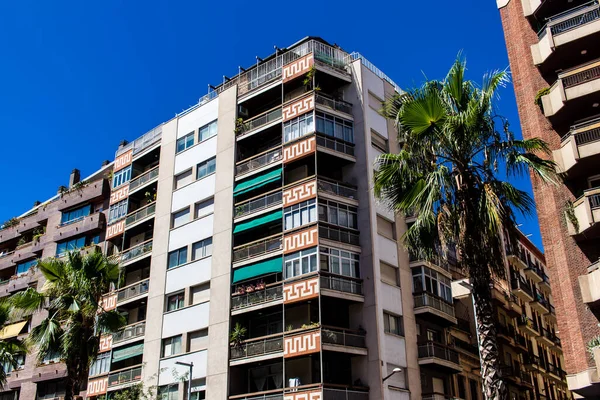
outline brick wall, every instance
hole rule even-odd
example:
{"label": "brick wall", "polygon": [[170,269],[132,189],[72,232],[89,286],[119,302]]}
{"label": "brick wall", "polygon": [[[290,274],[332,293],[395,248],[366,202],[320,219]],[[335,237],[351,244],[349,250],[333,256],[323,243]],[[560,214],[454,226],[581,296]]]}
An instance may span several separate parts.
{"label": "brick wall", "polygon": [[[532,177],[532,182],[551,285],[558,319],[558,326],[565,358],[566,370],[570,374],[582,371],[593,364],[585,348],[587,341],[595,335],[599,334],[598,321],[582,301],[577,277],[587,273],[587,267],[590,263],[590,254],[586,255],[580,246],[568,235],[563,211],[566,201],[574,198],[564,185],[552,186],[541,183],[538,178]],[[524,138],[540,137],[549,143],[552,149],[557,149],[560,144],[560,135],[555,132],[534,101],[536,93],[541,89],[548,86],[533,63],[530,46],[537,41],[537,35],[523,14],[521,0],[510,0],[508,4],[500,10],[521,123]]]}

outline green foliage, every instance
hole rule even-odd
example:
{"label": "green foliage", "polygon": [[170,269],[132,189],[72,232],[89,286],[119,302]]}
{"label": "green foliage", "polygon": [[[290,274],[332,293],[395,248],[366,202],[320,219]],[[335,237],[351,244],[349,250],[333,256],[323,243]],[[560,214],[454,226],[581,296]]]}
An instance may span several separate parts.
{"label": "green foliage", "polygon": [[539,107],[542,108],[542,100],[541,98],[545,95],[546,95],[550,92],[550,88],[548,87],[542,89],[537,92],[534,99],[534,103]]}
{"label": "green foliage", "polygon": [[36,228],[33,230],[33,241],[35,242],[39,241],[40,237],[44,235],[46,231],[46,227],[45,226],[41,226]]}
{"label": "green foliage", "polygon": [[74,191],[80,191],[84,188],[89,185],[89,182],[85,180],[75,183],[69,191],[69,192]]}
{"label": "green foliage", "polygon": [[570,223],[572,224],[576,234],[578,234],[580,229],[579,222],[575,214],[574,207],[573,203],[571,201],[567,201],[565,204],[565,216]]}
{"label": "green foliage", "polygon": [[17,246],[21,246],[29,242],[27,240],[23,235],[22,238],[21,236],[17,243]]}
{"label": "green foliage", "polygon": [[320,326],[319,322],[312,322],[312,321],[308,324],[303,324],[301,325],[301,329],[306,329],[315,328]]}
{"label": "green foliage", "polygon": [[245,124],[242,118],[237,118],[235,122],[235,126],[234,130],[235,134],[240,134],[244,132],[247,129]]}
{"label": "green foliage", "polygon": [[[23,341],[15,338],[0,341],[0,386],[4,386],[6,384],[7,374],[5,367],[9,365],[16,369],[19,366],[17,362],[19,358],[23,357],[27,352],[27,346]],[[11,322],[9,305],[5,302],[0,302],[0,327],[10,322]]]}
{"label": "green foliage", "polygon": [[241,344],[245,338],[246,337],[247,329],[244,327],[238,322],[230,333],[230,343],[237,347],[241,345]]}
{"label": "green foliage", "polygon": [[3,223],[1,227],[3,229],[4,229],[16,226],[20,223],[20,219],[16,218],[17,217],[13,217]]}
{"label": "green foliage", "polygon": [[[600,347],[600,336],[595,336],[588,342],[586,347],[588,352],[593,355],[593,350],[599,347]],[[599,361],[600,361],[600,360],[596,360]]]}

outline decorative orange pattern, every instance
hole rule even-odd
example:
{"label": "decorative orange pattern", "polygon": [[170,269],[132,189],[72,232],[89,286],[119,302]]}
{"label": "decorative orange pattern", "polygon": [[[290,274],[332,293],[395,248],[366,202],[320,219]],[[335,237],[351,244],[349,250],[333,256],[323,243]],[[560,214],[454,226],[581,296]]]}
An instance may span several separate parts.
{"label": "decorative orange pattern", "polygon": [[119,171],[120,170],[128,166],[132,163],[132,153],[132,149],[120,155],[115,159],[114,163],[113,172]]}
{"label": "decorative orange pattern", "polygon": [[107,392],[108,382],[108,376],[97,379],[88,381],[87,392],[87,398],[94,396],[105,394]]}
{"label": "decorative orange pattern", "polygon": [[308,72],[314,64],[314,58],[312,53],[291,62],[282,67],[282,78],[284,83],[293,79]]}
{"label": "decorative orange pattern", "polygon": [[100,301],[101,310],[99,310],[100,312],[105,311],[109,311],[115,309],[117,305],[117,295],[118,294],[114,293],[113,294],[109,294],[102,297]]}
{"label": "decorative orange pattern", "polygon": [[107,227],[106,236],[106,240],[110,239],[119,235],[123,233],[124,231],[125,225],[125,221],[124,219],[120,221]]}
{"label": "decorative orange pattern", "polygon": [[284,122],[297,117],[310,111],[314,110],[314,97],[311,93],[309,96],[302,98],[287,105],[282,108],[282,114]]}
{"label": "decorative orange pattern", "polygon": [[111,205],[127,198],[129,193],[129,185],[126,185],[121,187],[115,191],[111,193],[110,200],[110,205]]}
{"label": "decorative orange pattern", "polygon": [[110,351],[112,348],[112,344],[113,340],[112,339],[112,335],[103,335],[100,337],[99,344],[99,350],[98,350],[100,353]]}
{"label": "decorative orange pattern", "polygon": [[314,277],[307,280],[299,281],[284,285],[283,290],[283,300],[285,304],[296,302],[318,297],[319,293],[319,277]]}
{"label": "decorative orange pattern", "polygon": [[319,352],[321,348],[321,340],[320,329],[315,331],[309,332],[287,337],[284,338],[284,358],[300,356]]}
{"label": "decorative orange pattern", "polygon": [[283,191],[282,197],[283,201],[283,206],[287,207],[316,197],[317,192],[316,187],[316,181],[312,180],[301,184],[287,189]]}
{"label": "decorative orange pattern", "polygon": [[289,146],[283,148],[283,162],[288,163],[299,159],[315,153],[316,149],[316,140],[315,135],[309,138],[301,141],[296,142]]}
{"label": "decorative orange pattern", "polygon": [[306,248],[313,247],[318,245],[318,229],[316,226],[310,228],[292,233],[284,236],[283,251],[284,254],[295,252]]}

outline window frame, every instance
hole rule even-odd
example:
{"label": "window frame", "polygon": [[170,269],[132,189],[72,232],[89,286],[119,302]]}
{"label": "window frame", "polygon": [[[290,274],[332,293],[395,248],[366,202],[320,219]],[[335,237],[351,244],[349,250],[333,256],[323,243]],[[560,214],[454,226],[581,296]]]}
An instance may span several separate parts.
{"label": "window frame", "polygon": [[[437,297],[449,304],[453,304],[453,300],[451,286],[451,281],[448,277],[433,269],[422,265],[417,267],[411,268],[412,286],[413,293],[427,293]],[[417,282],[419,278],[421,281],[421,287],[418,291]]]}
{"label": "window frame", "polygon": [[[165,358],[174,356],[185,353],[182,344],[182,335],[181,334],[173,336],[167,338],[163,338],[161,344],[161,358]],[[170,345],[170,346],[175,348],[175,350],[180,350],[177,352],[172,352],[167,356],[165,352],[166,348],[166,345]],[[177,339],[178,341],[179,348],[176,347]]]}
{"label": "window frame", "polygon": [[[212,256],[213,239],[212,236],[192,244],[191,261],[195,261],[198,260]],[[202,256],[198,258],[195,257],[195,252],[198,245],[202,250]],[[210,254],[207,254],[207,247],[209,250]]]}
{"label": "window frame", "polygon": [[[190,217],[190,208],[189,206],[187,207],[179,210],[172,213],[171,216],[171,229],[175,229],[193,220]],[[187,215],[187,220],[183,222],[176,224],[177,218],[184,216],[185,215]]]}
{"label": "window frame", "polygon": [[113,189],[117,188],[127,183],[131,180],[132,170],[132,165],[130,165],[120,170],[113,173],[112,186]]}
{"label": "window frame", "polygon": [[[195,131],[193,131],[176,140],[176,154],[178,154],[186,150],[194,145],[195,139]],[[180,149],[180,144],[182,143],[184,147]],[[191,142],[189,141],[190,139],[191,137]]]}
{"label": "window frame", "polygon": [[[188,246],[185,246],[178,249],[168,252],[167,265],[167,270],[172,269],[178,267],[187,263],[188,254]],[[175,254],[176,252],[177,256],[177,264],[173,265],[171,265],[171,256]],[[182,259],[182,253],[184,253],[183,262]]]}
{"label": "window frame", "polygon": [[[304,249],[284,256],[283,267],[284,279],[288,279],[293,278],[314,272],[319,271],[319,260],[317,256],[318,252],[317,246],[312,248]],[[306,272],[304,272],[304,260],[307,260],[307,265],[308,267]],[[291,268],[292,275],[288,275],[288,268]],[[299,274],[295,274],[296,268],[299,268]],[[298,262],[297,267],[295,264],[296,260]],[[314,269],[312,266],[314,263]]]}
{"label": "window frame", "polygon": [[[360,279],[360,254],[337,248],[323,246],[319,246],[320,260],[320,264],[324,261],[327,266],[327,272],[335,275],[352,278]],[[348,266],[350,274],[344,274],[344,264]],[[347,263],[344,263],[346,259]]]}
{"label": "window frame", "polygon": [[[354,144],[354,122],[343,118],[319,111],[315,111],[315,128],[316,132],[335,139]],[[336,130],[340,125],[342,128],[342,132],[341,136],[336,135]],[[327,126],[331,123],[332,132],[328,132]],[[322,129],[319,128],[320,120],[322,125]]]}
{"label": "window frame", "polygon": [[[318,221],[317,204],[315,199],[310,199],[305,201],[304,201],[285,208],[283,214],[284,227],[284,231],[295,229],[309,224]],[[306,211],[306,216],[308,219],[305,223],[303,220],[303,212]],[[289,218],[292,226],[288,227],[288,219]],[[298,225],[296,225],[296,215],[298,219]]]}
{"label": "window frame", "polygon": [[[173,183],[173,189],[174,191],[184,187],[194,182],[194,177],[193,170],[192,168],[188,168],[188,169],[179,173],[175,175],[174,174]],[[186,183],[179,184],[179,179],[184,178],[188,178],[188,175],[190,178],[189,182],[184,182]]]}
{"label": "window frame", "polygon": [[[218,120],[216,119],[202,126],[198,129],[198,143],[200,143],[209,139],[217,135],[218,124]],[[205,129],[209,132],[209,136],[202,138],[202,134]],[[214,133],[212,130],[214,126]]]}
{"label": "window frame", "polygon": [[[214,213],[214,196],[211,197],[206,199],[195,203],[194,206],[194,214],[193,216],[194,220],[202,218],[213,213]],[[198,215],[198,212],[208,207],[212,207],[212,209],[204,214]],[[204,204],[204,205],[205,206],[201,207],[200,206]]]}
{"label": "window frame", "polygon": [[67,225],[78,221],[83,219],[91,214],[92,210],[92,204],[87,204],[82,206],[81,206],[64,211],[61,212],[61,226]]}
{"label": "window frame", "polygon": [[[196,180],[199,180],[204,178],[215,173],[216,171],[216,156],[214,156],[202,162],[201,162],[196,165]],[[205,172],[201,175],[201,171],[205,168]]]}
{"label": "window frame", "polygon": [[[180,292],[173,293],[166,296],[165,305],[165,312],[170,312],[175,311],[181,309],[185,307],[185,291],[178,291]],[[170,310],[171,299],[173,299],[174,297],[176,301],[175,306],[175,308],[171,309]]]}
{"label": "window frame", "polygon": [[[389,312],[384,310],[383,312],[384,324],[384,333],[404,337],[405,333],[404,330],[403,317]],[[393,325],[395,325],[395,329],[392,328],[392,321],[394,321]]]}
{"label": "window frame", "polygon": [[283,128],[284,138],[284,143],[287,143],[308,135],[315,132],[315,119],[313,111],[303,114],[288,121],[284,122]]}
{"label": "window frame", "polygon": [[[318,221],[339,227],[356,231],[358,230],[358,211],[357,207],[352,206],[342,203],[320,198],[318,202]],[[345,212],[347,225],[340,224],[340,217]],[[335,222],[332,221],[332,215],[335,214]],[[322,214],[321,210],[326,210],[326,212]],[[354,226],[351,226],[351,221]]]}
{"label": "window frame", "polygon": [[128,198],[120,201],[109,206],[108,217],[108,224],[112,224],[126,217],[128,209]]}

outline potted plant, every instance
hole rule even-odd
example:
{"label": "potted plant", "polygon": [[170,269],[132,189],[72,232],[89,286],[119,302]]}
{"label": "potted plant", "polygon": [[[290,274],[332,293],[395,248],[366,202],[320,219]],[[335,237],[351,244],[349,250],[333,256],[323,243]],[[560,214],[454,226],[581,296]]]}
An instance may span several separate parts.
{"label": "potted plant", "polygon": [[265,289],[265,285],[264,281],[261,281],[257,283],[255,288],[258,292],[258,290],[262,290]]}
{"label": "potted plant", "polygon": [[246,293],[250,293],[254,292],[255,288],[254,286],[250,284],[251,285],[246,286]]}
{"label": "potted plant", "polygon": [[230,333],[230,344],[234,347],[241,347],[241,345],[246,337],[247,329],[244,327],[238,322],[237,322],[234,327],[233,329]]}

